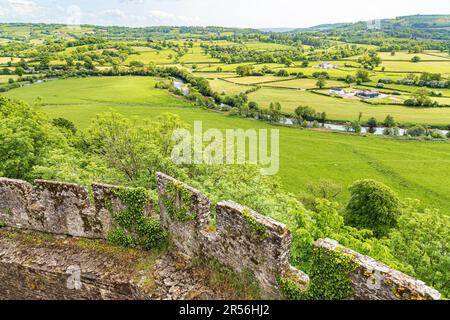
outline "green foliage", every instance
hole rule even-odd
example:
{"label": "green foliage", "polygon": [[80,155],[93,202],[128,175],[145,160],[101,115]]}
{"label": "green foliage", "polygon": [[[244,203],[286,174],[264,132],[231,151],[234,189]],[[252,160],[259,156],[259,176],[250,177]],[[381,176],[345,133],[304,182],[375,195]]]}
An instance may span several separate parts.
{"label": "green foliage", "polygon": [[203,275],[211,288],[217,292],[221,292],[224,298],[229,299],[240,299],[249,300],[262,299],[262,293],[257,280],[252,270],[245,269],[238,273],[214,259],[208,259],[201,257],[193,261],[193,265],[198,269],[204,269]]}
{"label": "green foliage", "polygon": [[289,300],[306,300],[307,298],[306,292],[303,290],[301,290],[295,282],[287,278],[281,277],[277,277],[277,282],[280,288],[280,290],[284,299]]}
{"label": "green foliage", "polygon": [[57,118],[52,120],[52,124],[57,127],[59,127],[65,129],[69,131],[73,134],[76,134],[77,130],[74,124],[74,123],[69,120],[62,118]]}
{"label": "green foliage", "polygon": [[130,189],[132,188],[118,188],[113,190],[113,194],[119,198],[128,208],[124,211],[113,214],[113,220],[119,226],[108,234],[107,239],[111,244],[127,247],[140,247],[146,250],[159,249],[166,245],[168,237],[167,233],[158,222],[144,215],[145,207],[147,206],[149,198],[147,190],[140,188]]}
{"label": "green foliage", "polygon": [[368,179],[366,180],[360,180],[356,182],[349,188],[351,195],[349,202],[346,208],[346,212],[345,217],[348,224],[355,227],[372,230],[377,237],[382,237],[387,235],[390,230],[396,226],[397,220],[400,213],[401,203],[397,195],[390,188],[383,184],[373,180]]}
{"label": "green foliage", "polygon": [[165,188],[165,192],[164,196],[162,200],[169,216],[174,220],[178,222],[185,223],[196,219],[196,214],[192,212],[192,201],[193,196],[191,192],[179,182],[171,183],[169,182]]}
{"label": "green foliage", "polygon": [[407,134],[413,137],[415,137],[424,136],[426,133],[426,129],[422,126],[413,126],[407,130]]}
{"label": "green foliage", "polygon": [[410,272],[411,268],[406,264],[401,263],[395,259],[393,253],[389,247],[389,241],[385,239],[380,240],[374,237],[372,230],[361,230],[345,225],[343,216],[339,212],[339,204],[325,199],[317,199],[314,210],[308,212],[297,211],[295,214],[295,226],[291,228],[293,236],[292,251],[293,263],[303,271],[309,274],[312,268],[313,254],[313,242],[319,239],[330,238],[336,240],[342,245],[358,252],[362,254],[367,255],[385,263],[396,269],[406,272]]}
{"label": "green foliage", "polygon": [[49,150],[52,146],[51,134],[44,115],[26,104],[4,98],[0,96],[0,172],[11,178],[21,179],[25,179],[29,178],[32,168],[36,165],[48,154]]}
{"label": "green foliage", "polygon": [[417,201],[408,201],[398,220],[398,228],[393,231],[390,235],[390,242],[392,250],[398,260],[411,265],[414,270],[411,274],[418,277],[439,290],[446,297],[450,297],[450,288],[448,282],[450,278],[450,258],[448,253],[450,252],[450,218],[446,215],[440,214],[437,210],[423,209],[419,209],[420,203]]}
{"label": "green foliage", "polygon": [[387,115],[383,123],[383,125],[387,127],[387,128],[391,128],[396,126],[396,123],[394,117],[390,115]]}
{"label": "green foliage", "polygon": [[336,251],[330,251],[323,248],[316,248],[314,253],[312,267],[310,274],[310,285],[307,292],[308,299],[319,300],[340,300],[349,299],[352,294],[352,289],[349,274],[357,269],[357,265],[352,259],[352,257],[342,252]]}
{"label": "green foliage", "polygon": [[351,298],[352,292],[351,282],[349,277],[350,273],[356,270],[358,266],[353,260],[351,256],[339,250],[332,251],[322,248],[315,248],[312,259],[312,267],[309,272],[310,280],[309,286],[303,291],[294,281],[287,278],[280,277],[276,278],[283,297],[288,300],[343,300]]}
{"label": "green foliage", "polygon": [[266,226],[261,223],[260,223],[251,215],[250,210],[251,209],[245,208],[243,212],[243,216],[245,217],[248,224],[250,230],[253,235],[259,239],[262,240],[266,239],[268,235],[267,232]]}
{"label": "green foliage", "polygon": [[171,139],[174,129],[181,128],[185,126],[177,116],[166,114],[156,118],[155,121],[142,125],[138,125],[118,114],[112,113],[98,116],[93,122],[85,138],[86,147],[89,152],[104,158],[109,166],[125,176],[128,184],[134,186],[148,186],[149,182],[151,183],[150,187],[155,188],[156,184],[155,176],[157,171],[163,172],[181,179],[186,178],[183,170],[175,165],[170,157],[172,148],[176,143]]}

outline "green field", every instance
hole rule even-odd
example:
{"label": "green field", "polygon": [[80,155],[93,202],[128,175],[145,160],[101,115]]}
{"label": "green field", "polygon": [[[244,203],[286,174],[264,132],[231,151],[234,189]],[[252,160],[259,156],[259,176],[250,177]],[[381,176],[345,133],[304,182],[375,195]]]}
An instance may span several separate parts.
{"label": "green field", "polygon": [[14,75],[0,75],[0,84],[6,83],[11,79],[17,80],[18,76]]}
{"label": "green field", "polygon": [[[333,133],[282,127],[278,127],[280,131],[280,176],[287,190],[299,195],[305,191],[307,184],[316,182],[322,178],[331,179],[346,187],[354,181],[363,178],[373,178],[388,184],[404,197],[418,198],[428,206],[441,208],[443,212],[449,212],[450,190],[449,180],[450,150],[450,143],[439,143],[412,141],[403,141],[379,137],[364,137]],[[264,128],[273,126],[257,121],[232,117],[218,113],[205,111],[169,94],[165,91],[154,89],[154,83],[159,79],[139,77],[105,78],[94,78],[62,80],[16,89],[8,92],[7,96],[25,100],[31,103],[40,95],[45,103],[42,108],[51,118],[63,117],[73,121],[81,129],[87,128],[96,114],[113,111],[140,122],[168,111],[180,115],[183,120],[191,124],[196,120],[202,120],[205,128]],[[343,193],[339,200],[345,201],[349,194]]]}
{"label": "green field", "polygon": [[221,93],[225,93],[229,95],[237,95],[250,89],[248,86],[238,85],[240,84],[235,84],[219,79],[215,79],[213,80],[209,80],[210,85],[213,90],[221,94]]}
{"label": "green field", "polygon": [[421,72],[440,73],[444,75],[450,75],[450,59],[445,61],[433,62],[420,62],[414,63],[403,61],[383,61],[381,67],[385,67],[386,72],[394,71],[399,72]]}
{"label": "green field", "polygon": [[345,99],[339,99],[320,95],[309,92],[305,92],[283,89],[263,88],[255,92],[249,94],[249,100],[257,102],[262,107],[268,107],[271,102],[280,102],[282,106],[282,111],[288,113],[293,113],[296,108],[301,105],[306,105],[312,107],[317,111],[326,112],[329,119],[345,121],[348,120],[357,120],[360,112],[363,113],[363,120],[367,120],[371,117],[374,117],[381,121],[385,119],[388,114],[392,115],[399,123],[446,125],[450,124],[450,108],[413,108],[401,106],[385,105],[370,105],[357,100]]}
{"label": "green field", "polygon": [[186,104],[176,98],[168,95],[164,90],[155,90],[155,83],[161,79],[145,77],[102,77],[100,78],[76,79],[70,79],[62,81],[54,81],[21,88],[18,90],[12,90],[4,95],[33,103],[38,96],[42,97],[45,105],[89,105],[107,105],[111,103],[132,106],[136,105],[155,106],[182,106]]}
{"label": "green field", "polygon": [[250,85],[266,83],[267,82],[272,82],[276,81],[287,80],[291,78],[286,78],[274,76],[267,75],[265,76],[253,76],[241,77],[229,78],[226,80],[239,84]]}
{"label": "green field", "polygon": [[176,56],[176,52],[172,50],[164,50],[158,51],[154,50],[150,50],[146,47],[145,50],[140,50],[142,51],[136,50],[138,54],[129,55],[125,63],[127,65],[132,61],[138,61],[142,62],[147,65],[152,62],[156,64],[165,64],[173,62]]}
{"label": "green field", "polygon": [[[267,84],[267,86],[271,86],[283,88],[304,89],[312,89],[317,88],[317,79],[294,79],[294,80],[275,82]],[[349,85],[344,82],[331,80],[327,80],[326,83],[325,87],[349,87],[347,86]]]}

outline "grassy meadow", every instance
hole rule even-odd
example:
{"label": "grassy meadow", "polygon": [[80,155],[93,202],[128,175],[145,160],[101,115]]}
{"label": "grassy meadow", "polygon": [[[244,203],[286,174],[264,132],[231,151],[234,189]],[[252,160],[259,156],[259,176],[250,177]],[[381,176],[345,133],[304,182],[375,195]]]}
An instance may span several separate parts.
{"label": "grassy meadow", "polygon": [[[332,180],[346,188],[355,180],[363,178],[371,178],[384,182],[395,190],[403,197],[419,198],[426,206],[440,208],[444,213],[449,213],[450,189],[448,182],[450,178],[450,143],[434,142],[406,141],[380,137],[365,137],[342,134],[276,126],[280,131],[280,169],[279,176],[287,190],[299,196],[306,192],[308,184],[317,182],[323,178]],[[203,110],[192,105],[180,98],[170,95],[167,91],[155,89],[153,84],[160,79],[145,77],[103,77],[53,81],[12,90],[5,94],[8,97],[20,99],[33,103],[39,95],[43,101],[42,109],[51,118],[62,117],[73,121],[79,129],[86,129],[97,114],[108,112],[117,112],[139,123],[167,112],[178,114],[183,120],[192,125],[195,120],[202,120],[204,128],[238,128],[249,129],[275,128],[275,126],[258,121],[228,116],[220,113]],[[277,90],[261,89],[257,93],[262,104],[274,99],[273,92],[280,92],[285,94],[287,90]],[[306,104],[314,105],[310,102],[323,97],[309,93],[303,93]],[[347,200],[349,193],[345,192],[338,198],[342,203]],[[333,109],[352,108],[348,105],[338,106],[332,105]],[[293,100],[292,106],[299,104],[297,100]],[[368,115],[374,113],[364,112]]]}

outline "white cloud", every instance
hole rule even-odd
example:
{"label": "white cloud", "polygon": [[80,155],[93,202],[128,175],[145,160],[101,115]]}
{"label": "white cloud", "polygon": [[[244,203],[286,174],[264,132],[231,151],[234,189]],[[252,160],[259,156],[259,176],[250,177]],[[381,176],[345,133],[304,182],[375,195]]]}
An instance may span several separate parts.
{"label": "white cloud", "polygon": [[174,24],[185,23],[194,23],[199,21],[200,19],[197,17],[193,17],[182,15],[176,15],[172,13],[159,10],[151,10],[149,13],[150,16],[155,22],[165,24],[170,23]]}
{"label": "white cloud", "polygon": [[102,17],[103,16],[106,16],[120,18],[127,18],[127,14],[125,14],[125,12],[119,9],[109,9],[101,12]]}
{"label": "white cloud", "polygon": [[36,3],[32,1],[26,0],[7,0],[7,4],[9,8],[12,15],[21,16],[35,16],[41,13],[44,8],[40,6]]}

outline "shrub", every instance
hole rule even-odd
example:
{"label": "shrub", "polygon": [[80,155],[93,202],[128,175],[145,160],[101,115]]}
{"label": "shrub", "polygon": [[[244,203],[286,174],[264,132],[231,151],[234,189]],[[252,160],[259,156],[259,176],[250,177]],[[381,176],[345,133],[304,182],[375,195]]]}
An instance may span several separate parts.
{"label": "shrub", "polygon": [[401,202],[396,193],[391,190],[390,188],[383,184],[374,180],[366,179],[368,180],[360,180],[354,183],[350,188],[351,197],[346,208],[345,217],[347,224],[363,229],[371,229],[377,237],[382,237],[388,234],[391,228],[395,227],[397,223],[397,219],[400,213],[401,207]]}
{"label": "shrub", "polygon": [[73,122],[64,118],[57,118],[52,120],[52,123],[54,126],[62,128],[72,132],[74,134],[75,134],[77,130]]}
{"label": "shrub", "polygon": [[414,126],[410,128],[407,130],[407,134],[414,137],[423,136],[426,134],[426,129],[422,126],[418,125],[420,126]]}

